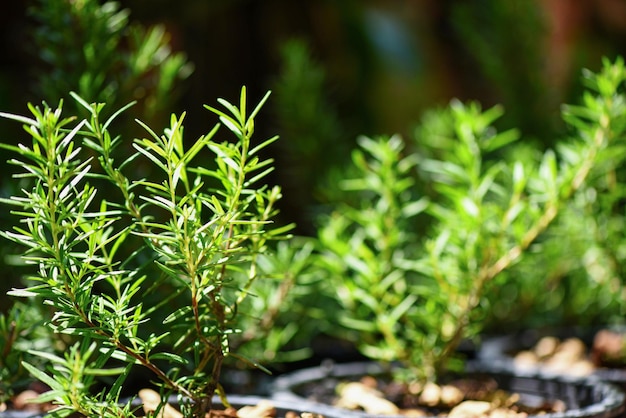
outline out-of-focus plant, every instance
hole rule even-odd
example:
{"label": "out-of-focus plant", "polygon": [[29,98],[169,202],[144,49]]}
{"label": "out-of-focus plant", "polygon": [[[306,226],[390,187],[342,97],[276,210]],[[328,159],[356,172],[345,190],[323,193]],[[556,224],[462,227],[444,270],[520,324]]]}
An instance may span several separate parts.
{"label": "out-of-focus plant", "polygon": [[[334,104],[327,93],[330,89],[327,80],[325,68],[314,58],[310,48],[304,40],[292,39],[281,45],[281,69],[278,77],[273,83],[274,98],[273,109],[281,136],[284,140],[277,144],[277,164],[287,198],[283,203],[297,222],[298,227],[312,234],[312,214],[310,213],[321,194],[327,195],[330,191],[326,188],[330,174],[336,170],[349,155],[351,145],[345,139],[346,123],[339,120]],[[333,153],[327,152],[332,147]]]}
{"label": "out-of-focus plant", "polygon": [[27,361],[42,369],[44,363],[36,356],[29,354],[29,350],[44,350],[49,349],[53,343],[49,332],[44,326],[44,319],[41,310],[36,306],[26,303],[14,303],[6,313],[0,313],[0,404],[12,398],[18,391],[26,389],[32,381],[21,362]]}
{"label": "out-of-focus plant", "polygon": [[566,107],[563,118],[573,129],[572,136],[560,142],[556,151],[522,153],[524,160],[488,158],[506,148],[516,147],[517,131],[498,132],[492,125],[503,113],[499,106],[484,111],[476,104],[465,104],[455,101],[446,109],[431,115],[428,124],[416,139],[415,150],[407,152],[399,138],[362,139],[353,157],[354,172],[342,182],[347,202],[321,221],[319,237],[323,252],[322,261],[329,285],[343,308],[338,319],[343,326],[353,331],[364,355],[383,361],[399,361],[406,366],[405,378],[423,381],[436,379],[439,374],[458,364],[455,360],[456,349],[462,340],[476,336],[485,322],[490,292],[494,284],[506,278],[502,273],[513,268],[552,225],[564,209],[572,205],[589,180],[604,172],[605,165],[622,154],[626,102],[623,90],[626,73],[622,59],[612,63],[605,61],[602,73],[585,73],[587,89],[581,105]]}
{"label": "out-of-focus plant", "polygon": [[117,109],[131,101],[138,101],[137,112],[144,121],[151,122],[167,116],[175,99],[179,82],[190,75],[192,67],[183,53],[173,52],[170,43],[170,36],[163,25],[148,27],[129,21],[130,10],[121,8],[119,3],[114,1],[82,0],[64,0],[52,2],[38,0],[29,10],[35,21],[33,51],[43,63],[36,74],[35,95],[55,104],[60,99],[66,99],[66,106],[74,106],[67,95],[69,91],[74,91],[89,102],[107,103],[108,107],[105,111]]}
{"label": "out-of-focus plant", "polygon": [[234,336],[232,345],[236,351],[248,357],[257,359],[263,364],[267,364],[279,369],[287,363],[308,359],[313,353],[312,341],[323,332],[329,333],[329,323],[326,310],[331,309],[335,306],[331,298],[323,291],[324,285],[315,273],[314,263],[315,257],[315,245],[311,238],[299,237],[286,241],[282,241],[258,259],[260,277],[255,286],[254,293],[247,298],[241,309],[245,312],[259,313],[260,317],[241,315],[239,327],[243,332]]}
{"label": "out-of-focus plant", "polygon": [[[102,112],[113,111],[132,101],[136,101],[138,105],[124,114],[127,132],[132,131],[137,134],[141,132],[134,120],[137,116],[149,124],[164,123],[173,107],[183,80],[191,74],[192,67],[183,53],[173,51],[170,42],[170,37],[163,25],[148,27],[130,22],[128,9],[122,9],[118,2],[93,0],[63,0],[51,2],[38,0],[29,5],[28,11],[32,17],[32,44],[26,46],[35,57],[30,90],[37,97],[49,103],[58,103],[60,99],[65,100],[65,110],[71,114],[87,112],[68,97],[68,91],[75,91],[88,102],[99,102],[109,104]],[[19,184],[6,176],[1,181],[0,194],[7,196],[19,190]],[[9,273],[8,287],[18,280],[19,270],[13,266],[4,266]],[[5,245],[0,250],[3,262],[11,257],[12,251]],[[5,226],[8,221],[2,213],[0,221]],[[137,166],[137,170],[145,172],[147,166]],[[3,160],[0,166],[8,168]],[[116,124],[122,124],[119,117]]]}
{"label": "out-of-focus plant", "polygon": [[[468,71],[473,72],[472,83],[478,86],[475,92],[486,91],[507,109],[502,121],[517,127],[525,134],[524,140],[546,147],[554,146],[556,134],[562,127],[556,113],[564,92],[557,90],[562,87],[549,82],[547,73],[536,70],[545,66],[545,43],[551,28],[540,3],[517,0],[506,2],[488,0],[482,3],[456,2],[451,6],[450,25],[460,49],[458,52],[473,68]],[[513,59],[517,63],[513,66],[509,65]]]}
{"label": "out-of-focus plant", "polygon": [[[272,160],[259,158],[259,152],[274,141],[275,137],[253,144],[254,122],[267,96],[250,113],[247,108],[245,88],[238,106],[218,100],[224,110],[207,107],[234,136],[234,141],[216,142],[213,138],[220,124],[190,144],[184,143],[184,115],[171,117],[170,126],[160,135],[143,123],[149,137],[133,141],[135,153],[119,163],[112,152],[125,138],[108,130],[120,111],[101,121],[102,104],[91,105],[74,93],[73,97],[91,116],[87,119],[64,117],[60,108],[29,106],[32,117],[2,113],[3,117],[22,123],[32,142],[3,146],[17,156],[10,161],[21,170],[16,176],[24,181],[22,192],[2,201],[12,206],[19,223],[1,235],[26,248],[24,260],[34,268],[29,278],[33,283],[29,288],[12,290],[13,296],[37,296],[54,312],[48,323],[55,332],[73,336],[79,341],[59,356],[45,351],[34,352],[53,364],[45,370],[23,362],[28,371],[52,388],[39,399],[59,405],[53,416],[66,416],[74,412],[89,416],[129,416],[130,404],[119,405],[120,394],[131,369],[136,366],[149,370],[162,389],[162,406],[170,393],[178,394],[183,415],[192,417],[210,409],[214,393],[226,398],[220,383],[222,365],[231,358],[255,364],[230,348],[233,334],[240,333],[238,318],[242,315],[260,318],[265,312],[246,312],[246,299],[253,295],[263,267],[261,258],[272,241],[283,239],[291,226],[272,226],[282,190],[261,183],[272,170]],[[156,169],[150,178],[128,177],[129,167],[143,157]],[[91,394],[100,376],[112,379],[104,390]],[[214,156],[215,168],[206,167],[206,154]],[[157,331],[150,322],[164,323],[166,330]]]}
{"label": "out-of-focus plant", "polygon": [[[623,138],[623,122],[617,113],[620,109],[623,89],[620,85],[612,98],[615,113],[606,116],[611,122],[611,134],[613,143],[609,149],[602,151],[596,161],[593,172],[581,187],[579,192],[561,210],[558,218],[515,269],[506,273],[510,276],[495,289],[491,298],[490,327],[495,331],[547,326],[595,326],[622,323],[625,311],[623,277],[626,258],[626,242],[624,238],[624,216],[623,207],[626,194],[626,180],[623,169],[626,151],[621,142]],[[570,122],[573,133],[577,127],[585,135],[593,134],[582,124],[581,115],[596,115],[601,110],[598,105],[593,103],[593,96],[586,92],[583,106],[566,106],[564,110],[565,120]],[[610,83],[586,71],[583,80],[591,91],[603,90],[605,97],[609,97],[607,91],[616,81]],[[621,63],[618,59],[612,77],[618,79]],[[605,78],[610,77],[605,63]],[[591,107],[592,111],[584,110]]]}
{"label": "out-of-focus plant", "polygon": [[[407,283],[417,279],[407,262],[419,249],[415,246],[418,238],[413,234],[412,218],[425,209],[426,201],[417,197],[411,190],[414,181],[410,173],[416,162],[414,157],[402,157],[403,143],[399,136],[388,138],[371,139],[364,137],[359,138],[360,148],[353,153],[353,161],[361,176],[344,180],[340,185],[349,193],[355,193],[361,197],[355,205],[343,205],[323,220],[319,231],[322,271],[330,273],[329,287],[335,289],[337,298],[345,309],[338,318],[342,324],[356,331],[353,337],[369,357],[389,360],[400,355],[398,347],[381,345],[382,338],[392,343],[395,339],[394,331],[414,301],[415,296],[408,295]],[[410,297],[403,304],[402,296]]]}

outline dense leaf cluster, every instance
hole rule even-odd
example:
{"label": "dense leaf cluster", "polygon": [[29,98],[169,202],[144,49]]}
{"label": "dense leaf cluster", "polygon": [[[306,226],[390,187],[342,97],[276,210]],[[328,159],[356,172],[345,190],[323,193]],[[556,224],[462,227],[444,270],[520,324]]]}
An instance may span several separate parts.
{"label": "dense leaf cluster", "polygon": [[[33,118],[7,114],[1,116],[21,122],[33,141],[29,144],[3,145],[17,156],[10,161],[23,171],[16,176],[23,181],[22,193],[5,200],[22,222],[1,235],[27,248],[24,259],[37,268],[32,287],[11,291],[13,295],[39,298],[55,312],[50,322],[55,332],[80,337],[63,358],[50,353],[38,353],[53,362],[53,377],[27,364],[29,371],[52,388],[42,399],[60,403],[59,416],[77,411],[87,416],[113,415],[125,379],[134,364],[148,368],[162,384],[164,396],[172,392],[185,397],[187,413],[208,409],[213,393],[224,394],[220,385],[220,373],[225,357],[240,355],[230,350],[230,335],[240,332],[238,318],[240,305],[246,300],[261,272],[259,256],[268,252],[267,243],[286,237],[291,226],[279,227],[271,225],[281,193],[280,187],[268,187],[261,182],[272,169],[272,160],[259,158],[259,152],[277,137],[253,145],[254,119],[268,95],[248,114],[246,108],[246,91],[244,87],[238,107],[219,99],[224,110],[208,107],[235,136],[235,141],[214,141],[219,124],[186,148],[183,133],[183,116],[172,116],[170,126],[160,135],[144,125],[150,136],[133,141],[136,152],[119,165],[112,155],[124,136],[112,136],[111,125],[119,112],[102,123],[99,118],[103,105],[91,105],[75,94],[74,99],[92,115],[89,119],[64,118],[60,109],[30,106]],[[125,175],[129,165],[144,157],[157,169],[151,178],[132,178]],[[95,376],[118,375],[109,390],[92,397],[89,391]],[[145,323],[161,318],[165,331],[147,333]],[[194,163],[213,154],[215,167]]]}
{"label": "dense leaf cluster", "polygon": [[626,78],[623,59],[612,63],[606,61],[600,74],[585,73],[586,91],[581,105],[565,107],[563,115],[573,134],[560,142],[556,150],[529,152],[526,147],[515,143],[519,135],[514,131],[498,132],[493,125],[503,112],[498,106],[484,111],[475,103],[465,104],[455,101],[446,109],[428,114],[408,148],[399,137],[361,138],[347,179],[340,184],[347,196],[343,205],[322,220],[319,235],[328,282],[342,305],[339,315],[341,324],[354,332],[355,339],[366,356],[385,361],[399,360],[409,367],[407,376],[420,380],[431,380],[454,364],[449,363],[462,340],[476,336],[489,313],[489,305],[495,279],[515,268],[534,244],[552,228],[559,216],[575,207],[579,191],[598,184],[598,178],[609,175],[623,159],[625,108],[624,82]]}

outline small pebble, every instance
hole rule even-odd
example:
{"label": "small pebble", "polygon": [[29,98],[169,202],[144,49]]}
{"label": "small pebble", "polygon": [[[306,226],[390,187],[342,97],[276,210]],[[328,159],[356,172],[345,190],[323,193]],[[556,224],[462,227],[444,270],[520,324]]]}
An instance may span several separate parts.
{"label": "small pebble", "polygon": [[492,406],[489,402],[479,401],[464,401],[452,409],[448,415],[448,418],[483,418],[491,410]]}
{"label": "small pebble", "polygon": [[36,391],[30,390],[25,390],[20,393],[14,398],[13,402],[15,409],[19,410],[30,411],[39,411],[40,407],[38,404],[32,403],[39,395]]}
{"label": "small pebble", "polygon": [[419,402],[424,405],[431,406],[431,407],[436,406],[440,403],[441,399],[441,390],[440,386],[431,382],[425,384],[419,398]]}
{"label": "small pebble", "polygon": [[560,342],[558,338],[551,336],[545,336],[540,339],[535,346],[533,352],[540,358],[544,358],[554,354],[559,346]]}
{"label": "small pebble", "polygon": [[515,366],[521,368],[527,369],[536,367],[539,363],[539,359],[536,354],[532,351],[521,351],[515,356],[514,361]]}
{"label": "small pebble", "polygon": [[240,418],[270,418],[276,416],[276,410],[274,406],[270,401],[266,400],[260,400],[257,405],[253,406],[245,406],[241,408],[237,411],[237,416]]}

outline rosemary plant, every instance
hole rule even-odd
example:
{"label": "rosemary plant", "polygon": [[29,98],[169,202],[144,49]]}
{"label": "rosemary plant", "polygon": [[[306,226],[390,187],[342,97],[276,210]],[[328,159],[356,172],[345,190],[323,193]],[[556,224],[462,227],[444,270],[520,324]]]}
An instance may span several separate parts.
{"label": "rosemary plant", "polygon": [[238,328],[244,331],[233,336],[231,343],[232,350],[247,357],[253,357],[263,364],[271,364],[274,370],[279,370],[289,367],[289,363],[306,359],[313,355],[312,343],[320,333],[328,332],[330,324],[326,317],[333,301],[326,293],[315,268],[314,238],[299,237],[278,242],[276,246],[258,258],[258,265],[261,278],[254,286],[254,296],[246,299],[239,309],[243,312],[253,312],[256,316],[239,315]]}
{"label": "rosemary plant", "polygon": [[[88,120],[62,116],[62,102],[57,109],[29,105],[32,117],[2,113],[3,117],[22,123],[32,142],[3,146],[17,156],[9,161],[22,171],[15,175],[23,194],[6,199],[20,223],[2,236],[27,248],[23,258],[37,269],[32,275],[33,286],[11,291],[12,295],[38,298],[54,312],[49,324],[56,332],[74,336],[78,340],[62,357],[39,351],[54,365],[45,372],[25,363],[31,373],[52,387],[41,399],[59,404],[53,416],[66,416],[74,412],[89,416],[128,416],[130,405],[118,405],[125,379],[135,365],[148,369],[161,386],[163,399],[173,393],[178,395],[184,416],[200,416],[211,407],[213,394],[225,395],[220,383],[220,373],[225,360],[231,356],[255,364],[230,350],[230,337],[238,332],[239,308],[250,295],[259,276],[259,257],[264,254],[270,241],[285,238],[291,226],[277,227],[271,225],[281,193],[280,187],[268,187],[261,182],[272,169],[272,160],[259,157],[259,152],[277,139],[275,137],[253,144],[254,120],[269,94],[248,114],[244,87],[238,107],[220,98],[221,109],[206,106],[234,136],[235,141],[216,141],[219,124],[186,147],[183,132],[184,115],[171,117],[170,126],[160,135],[141,122],[149,136],[132,142],[136,152],[120,163],[113,158],[115,148],[127,138],[114,135],[110,130],[125,107],[103,122],[100,118],[103,104],[90,104],[74,93],[73,98],[91,114]],[[126,173],[130,165],[147,164],[153,167],[151,178],[129,178]],[[104,391],[91,393],[99,376],[117,376]],[[151,322],[163,323],[162,333],[147,325]],[[246,312],[252,316],[260,316],[259,312]]]}
{"label": "rosemary plant", "polygon": [[6,314],[0,313],[0,406],[21,391],[27,389],[32,382],[22,363],[25,360],[34,364],[39,368],[45,367],[39,357],[29,354],[28,350],[44,350],[50,347],[53,343],[50,333],[43,325],[43,315],[41,310],[26,302],[13,304]]}
{"label": "rosemary plant", "polygon": [[502,272],[512,269],[549,228],[589,179],[602,174],[607,162],[622,156],[626,100],[623,90],[626,73],[622,59],[612,63],[605,61],[601,73],[585,72],[586,91],[582,105],[565,107],[564,119],[572,128],[572,136],[560,142],[556,151],[524,152],[524,147],[514,143],[519,135],[514,131],[498,132],[493,125],[503,112],[498,106],[484,111],[476,104],[452,103],[447,109],[429,114],[419,131],[412,151],[408,149],[399,137],[361,138],[347,179],[340,184],[345,194],[345,202],[335,211],[321,220],[319,232],[323,266],[329,283],[342,307],[339,317],[340,324],[354,332],[355,340],[365,355],[377,360],[402,362],[406,367],[405,379],[435,380],[440,373],[458,365],[456,350],[463,339],[476,336],[487,315],[488,299],[493,283],[504,279]]}
{"label": "rosemary plant", "polygon": [[[33,53],[39,61],[40,66],[36,72],[34,95],[54,104],[61,98],[68,99],[67,93],[72,90],[89,102],[107,102],[107,111],[113,111],[133,100],[139,101],[135,114],[141,115],[143,121],[167,118],[168,107],[178,94],[180,81],[186,79],[193,70],[184,53],[172,51],[169,34],[163,25],[145,26],[130,19],[131,12],[115,1],[84,0],[76,1],[64,0],[53,2],[36,0],[27,9],[35,24],[32,31]],[[77,112],[81,107],[68,100],[65,105],[67,111]]]}

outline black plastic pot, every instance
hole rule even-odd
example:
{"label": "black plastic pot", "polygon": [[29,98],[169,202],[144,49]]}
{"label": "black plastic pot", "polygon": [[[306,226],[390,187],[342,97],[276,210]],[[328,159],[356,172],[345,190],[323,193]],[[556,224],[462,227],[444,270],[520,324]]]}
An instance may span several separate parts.
{"label": "black plastic pot", "polygon": [[[566,406],[566,412],[537,415],[535,416],[543,418],[612,418],[622,416],[626,411],[624,393],[614,385],[603,382],[596,378],[570,378],[563,376],[543,376],[539,373],[515,373],[511,368],[497,362],[491,365],[478,362],[468,363],[467,374],[487,375],[497,381],[500,388],[509,392],[519,394],[521,403],[530,406],[536,406],[548,401],[561,400]],[[387,370],[375,363],[350,363],[346,364],[327,364],[320,367],[305,369],[280,376],[276,379],[272,393],[276,401],[301,402],[318,402],[333,396],[337,384],[343,381],[356,380],[363,376],[369,375],[374,376],[384,374]],[[335,415],[346,417],[379,417],[365,412],[335,408]]]}
{"label": "black plastic pot", "polygon": [[[347,416],[334,408],[328,406],[300,400],[295,402],[287,400],[270,399],[277,412],[277,418],[282,418],[289,412],[295,412],[299,414],[306,412],[312,413],[315,416],[322,416],[326,418],[342,418]],[[256,405],[263,399],[267,400],[268,398],[264,397],[240,395],[229,395],[228,399],[232,406],[238,409],[247,405]],[[21,411],[6,411],[0,413],[0,418],[42,418],[46,414]],[[218,396],[213,399],[214,405],[219,407],[222,404]],[[176,405],[176,397],[171,400],[172,405]]]}
{"label": "black plastic pot", "polygon": [[[563,329],[537,330],[529,330],[514,334],[488,337],[483,339],[478,355],[479,359],[486,362],[497,362],[519,371],[529,368],[527,366],[521,367],[516,366],[514,360],[515,355],[521,351],[531,349],[542,337],[551,336],[558,338],[562,340],[573,337],[578,338],[582,341],[589,347],[592,345],[594,337],[599,328],[567,328]],[[624,368],[616,368],[598,367],[593,371],[592,376],[615,385],[626,391],[626,363]],[[546,375],[550,372],[544,369],[540,371]],[[625,332],[624,328],[620,328],[615,331]],[[541,369],[541,363],[537,366]]]}

